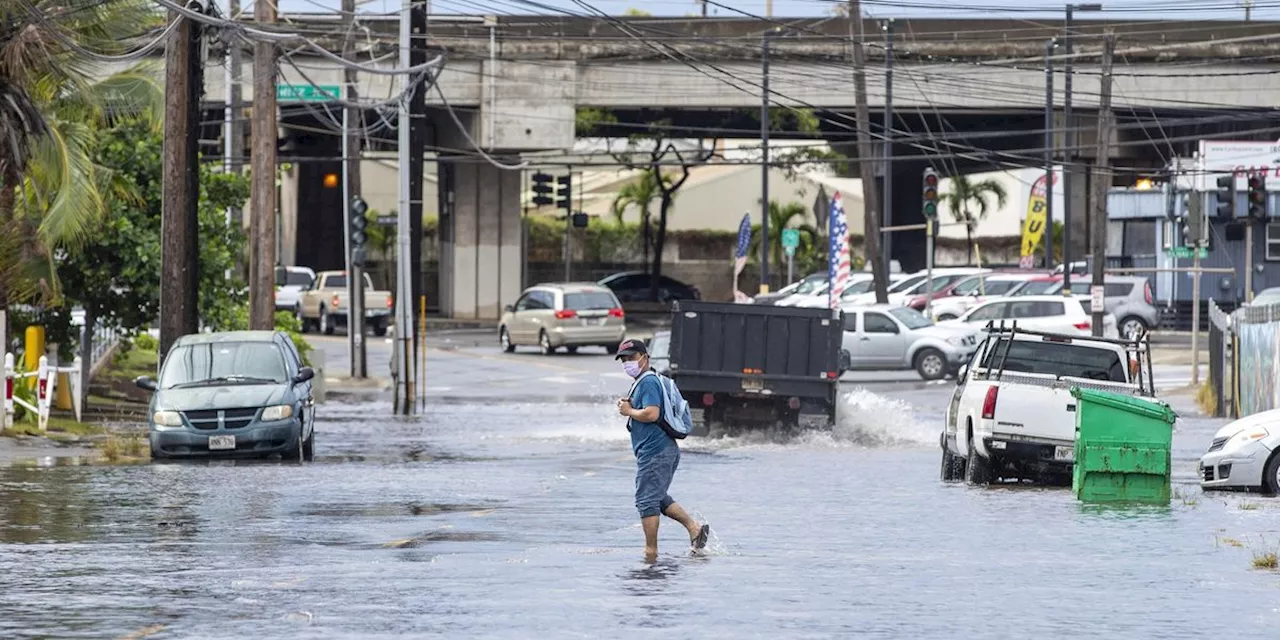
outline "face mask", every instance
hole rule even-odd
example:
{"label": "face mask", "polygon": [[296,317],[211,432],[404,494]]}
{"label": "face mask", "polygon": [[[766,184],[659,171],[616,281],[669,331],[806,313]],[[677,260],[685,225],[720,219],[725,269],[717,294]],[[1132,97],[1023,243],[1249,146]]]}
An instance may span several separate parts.
{"label": "face mask", "polygon": [[630,378],[637,378],[641,373],[640,362],[628,361],[623,364],[624,371]]}

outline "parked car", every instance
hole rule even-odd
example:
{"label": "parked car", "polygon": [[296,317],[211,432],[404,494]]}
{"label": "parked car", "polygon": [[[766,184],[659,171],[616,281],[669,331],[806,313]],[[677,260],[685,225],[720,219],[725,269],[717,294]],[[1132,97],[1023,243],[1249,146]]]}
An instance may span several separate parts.
{"label": "parked car", "polygon": [[816,289],[824,286],[828,279],[828,273],[824,271],[811,274],[776,291],[755,296],[753,300],[755,304],[777,304],[781,301],[795,295],[808,295]]}
{"label": "parked car", "polygon": [[1280,446],[1280,409],[1273,409],[1244,417],[1227,424],[1216,432],[1207,450],[1198,463],[1198,474],[1202,488],[1208,490],[1253,490],[1280,495],[1280,456],[1276,453]]}
{"label": "parked car", "polygon": [[[904,294],[908,295],[913,291],[923,286],[927,276],[921,271],[920,273],[905,275],[887,288],[889,302],[893,303],[895,299],[901,299]],[[859,294],[847,299],[842,298],[842,306],[860,306],[876,304],[875,296],[873,292]]]}
{"label": "parked car", "polygon": [[886,304],[853,308],[845,311],[844,316],[842,347],[849,355],[849,369],[889,370],[914,369],[924,380],[942,379],[969,360],[979,341],[979,331],[965,326],[938,326],[914,309]]}
{"label": "parked car", "polygon": [[651,367],[656,370],[659,374],[670,376],[670,344],[671,332],[667,330],[655,332],[648,346]]}
{"label": "parked car", "polygon": [[1056,275],[1043,275],[1030,278],[1020,286],[1009,291],[1006,295],[1012,297],[1012,296],[1035,295],[1043,295],[1053,291],[1060,291],[1063,277],[1060,273]]}
{"label": "parked car", "polygon": [[1076,400],[1071,396],[1071,387],[1083,385],[1099,390],[1142,397],[1154,397],[1155,391],[1149,375],[1150,354],[1148,341],[1118,341],[993,326],[973,357],[972,364],[962,367],[940,436],[942,480],[984,484],[1003,479],[1022,479],[1040,482],[1069,478],[1075,461]]}
{"label": "parked car", "polygon": [[[1104,279],[1104,298],[1105,310],[1117,317],[1118,329],[1121,336],[1132,337],[1158,326],[1159,310],[1154,304],[1153,292],[1149,280],[1142,276],[1119,276],[1107,275]],[[1078,277],[1073,277],[1071,284],[1072,295],[1089,296],[1092,282],[1088,273]],[[1062,289],[1061,280],[1057,286],[1046,293],[1061,293]]]}
{"label": "parked car", "polygon": [[1249,304],[1255,306],[1265,306],[1280,303],[1280,287],[1271,287],[1256,294],[1253,299]]}
{"label": "parked car", "polygon": [[[1043,295],[1039,296],[1023,296],[997,299],[982,303],[957,319],[938,322],[944,326],[967,326],[980,330],[993,321],[1016,320],[1019,328],[1069,335],[1092,335],[1092,320],[1090,300],[1080,296]],[[1104,314],[1103,338],[1119,338],[1114,314]]]}
{"label": "parked car", "polygon": [[[898,283],[889,293],[887,302],[892,305],[903,306],[914,300],[919,295],[925,293],[928,280],[930,274],[926,271],[918,271],[908,276]],[[938,292],[965,277],[989,271],[987,269],[961,267],[959,268],[937,268],[932,270],[932,290],[936,299]],[[867,305],[876,303],[874,293],[867,293],[849,302],[850,305]]]}
{"label": "parked car", "polygon": [[992,271],[983,269],[971,270],[956,270],[940,273],[935,268],[932,281],[932,289],[921,287],[914,295],[906,297],[902,304],[922,312],[935,301],[953,296],[955,288],[966,282],[978,282],[977,276],[992,275]]}
{"label": "parked car", "polygon": [[550,283],[536,285],[525,290],[515,304],[506,307],[499,326],[499,342],[504,351],[509,353],[522,345],[538,346],[544,355],[550,355],[563,348],[570,353],[576,353],[581,346],[601,346],[613,355],[626,334],[625,314],[618,298],[609,288],[593,283]]}
{"label": "parked car", "polygon": [[938,321],[952,320],[961,316],[970,309],[986,301],[1002,297],[1019,288],[1038,274],[1030,273],[994,273],[968,277],[956,283],[950,288],[948,296],[940,299],[935,298],[930,306],[933,318]]}
{"label": "parked car", "polygon": [[295,311],[298,307],[302,292],[311,287],[317,276],[311,268],[300,266],[278,266],[275,270],[275,310],[280,311]]}
{"label": "parked car", "polygon": [[148,418],[150,450],[153,458],[280,455],[286,460],[311,460],[314,455],[314,401],[312,391],[313,369],[304,365],[291,339],[281,331],[235,331],[229,332],[188,334],[177,339],[164,359],[158,381],[146,376],[136,378],[136,386],[153,392]]}
{"label": "parked car", "polygon": [[[313,328],[325,334],[332,334],[337,327],[344,327],[348,325],[349,304],[347,290],[347,271],[324,271],[319,273],[311,287],[303,291],[295,311],[304,333]],[[363,293],[365,324],[377,336],[386,336],[393,309],[393,298],[390,292],[375,289],[369,274],[363,273],[364,289]]]}
{"label": "parked car", "polygon": [[660,276],[656,300],[651,295],[652,274],[636,271],[613,274],[602,279],[596,283],[610,289],[619,301],[626,303],[631,302],[650,302],[669,303],[676,300],[699,300],[702,296],[697,288],[678,281],[668,276]]}
{"label": "parked car", "polygon": [[[864,277],[858,277],[847,285],[839,297],[841,307],[867,293],[874,295],[874,279],[868,275]],[[807,297],[793,305],[800,308],[827,308],[829,301],[825,290],[821,294]],[[888,277],[888,283],[889,289],[904,277],[896,274]]]}

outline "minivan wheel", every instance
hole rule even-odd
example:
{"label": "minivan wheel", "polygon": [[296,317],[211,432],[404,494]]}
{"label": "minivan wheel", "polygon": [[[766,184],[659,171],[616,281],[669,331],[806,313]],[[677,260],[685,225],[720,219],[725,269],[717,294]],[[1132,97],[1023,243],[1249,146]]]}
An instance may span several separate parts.
{"label": "minivan wheel", "polygon": [[1120,321],[1119,330],[1121,337],[1128,338],[1132,338],[1145,333],[1148,329],[1146,322],[1142,319],[1136,316],[1128,316]]}
{"label": "minivan wheel", "polygon": [[314,444],[315,438],[314,427],[310,436],[303,442],[302,449],[302,456],[305,461],[313,461],[314,457]]}
{"label": "minivan wheel", "polygon": [[916,357],[915,367],[919,375],[926,380],[936,380],[945,378],[947,371],[947,363],[945,357],[940,350],[928,348],[921,351]]}
{"label": "minivan wheel", "polygon": [[507,353],[511,353],[515,351],[515,346],[511,341],[506,327],[502,327],[500,330],[500,344],[503,351]]}
{"label": "minivan wheel", "polygon": [[553,355],[557,349],[551,345],[548,334],[544,331],[540,332],[539,343],[542,355]]}

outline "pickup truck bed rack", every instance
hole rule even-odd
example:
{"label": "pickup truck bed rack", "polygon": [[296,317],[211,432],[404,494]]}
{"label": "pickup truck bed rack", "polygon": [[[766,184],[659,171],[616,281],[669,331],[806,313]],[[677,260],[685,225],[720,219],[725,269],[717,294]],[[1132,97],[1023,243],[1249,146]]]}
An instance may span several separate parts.
{"label": "pickup truck bed rack", "polygon": [[[1000,356],[999,366],[994,368],[996,372],[995,380],[1001,380],[1005,374],[1004,370],[1009,350],[1018,335],[1035,336],[1066,343],[1086,341],[1109,344],[1124,347],[1128,360],[1126,364],[1138,381],[1137,388],[1138,394],[1155,396],[1154,379],[1148,335],[1145,331],[1132,339],[1065,335],[1018,328],[1016,320],[1007,322],[993,320],[988,322],[985,329],[988,335],[997,338],[1006,337]],[[1078,386],[1094,386],[1087,383]],[[1146,376],[1140,375],[1144,368]],[[1111,385],[1098,385],[1099,388]],[[1121,385],[1127,387],[1131,385]]]}

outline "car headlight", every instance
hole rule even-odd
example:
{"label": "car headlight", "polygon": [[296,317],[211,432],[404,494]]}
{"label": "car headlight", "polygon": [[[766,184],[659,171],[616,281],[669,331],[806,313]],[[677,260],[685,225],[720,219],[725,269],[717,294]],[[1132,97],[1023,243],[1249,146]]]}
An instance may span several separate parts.
{"label": "car headlight", "polygon": [[281,420],[292,417],[294,408],[290,405],[278,405],[268,407],[263,410],[262,417],[262,421],[272,421]]}
{"label": "car headlight", "polygon": [[958,336],[952,336],[947,338],[947,342],[952,345],[957,346],[963,346],[964,344],[965,338]]}
{"label": "car headlight", "polygon": [[1225,445],[1223,449],[1232,449],[1237,448],[1251,442],[1267,437],[1269,433],[1267,429],[1259,427],[1260,428],[1246,429],[1241,431],[1231,437]]}
{"label": "car headlight", "polygon": [[153,423],[158,426],[177,427],[183,425],[182,415],[176,411],[156,411],[153,415]]}

